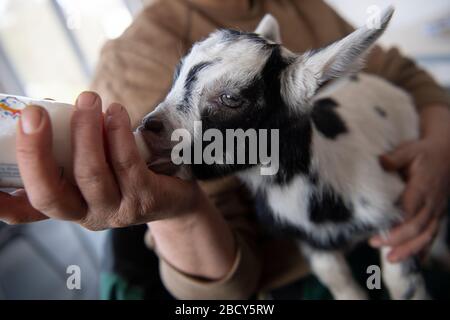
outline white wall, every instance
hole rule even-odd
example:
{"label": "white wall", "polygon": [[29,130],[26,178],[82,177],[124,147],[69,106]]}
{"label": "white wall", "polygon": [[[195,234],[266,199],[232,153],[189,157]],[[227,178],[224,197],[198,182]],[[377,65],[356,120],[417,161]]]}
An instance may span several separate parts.
{"label": "white wall", "polygon": [[431,37],[427,36],[426,29],[427,24],[442,18],[450,18],[450,0],[395,0],[325,0],[330,4],[344,17],[350,22],[356,26],[364,24],[367,17],[367,8],[372,5],[377,5],[383,8],[391,4],[395,6],[396,12],[389,29],[380,41],[390,45],[395,44],[408,51],[408,53],[417,56],[436,54],[443,54],[450,55],[450,31],[447,35],[438,37]]}
{"label": "white wall", "polygon": [[419,63],[427,69],[443,84],[450,87],[450,26],[442,33],[438,35],[431,35],[428,30],[430,25],[440,20],[446,20],[448,26],[450,23],[450,0],[393,0],[325,0],[331,5],[346,19],[355,26],[359,26],[365,24],[366,20],[369,15],[367,11],[370,6],[375,5],[383,8],[391,4],[395,6],[396,11],[391,24],[385,35],[379,41],[385,46],[394,46],[399,47],[404,54],[414,57]]}

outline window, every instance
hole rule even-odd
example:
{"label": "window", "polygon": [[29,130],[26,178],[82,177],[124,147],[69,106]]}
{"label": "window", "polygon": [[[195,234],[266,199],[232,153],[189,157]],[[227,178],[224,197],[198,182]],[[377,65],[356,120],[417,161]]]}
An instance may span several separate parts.
{"label": "window", "polygon": [[0,63],[1,71],[0,80],[3,84],[2,91],[13,94],[20,94],[43,99],[47,97],[66,102],[73,102],[80,91],[85,90],[88,86],[96,64],[99,52],[104,42],[120,35],[131,23],[133,15],[142,5],[140,0],[2,0],[0,4]]}

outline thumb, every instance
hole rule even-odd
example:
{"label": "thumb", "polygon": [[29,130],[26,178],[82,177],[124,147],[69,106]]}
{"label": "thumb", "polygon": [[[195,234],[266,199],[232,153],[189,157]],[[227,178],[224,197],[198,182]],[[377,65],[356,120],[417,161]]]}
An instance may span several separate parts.
{"label": "thumb", "polygon": [[406,167],[413,161],[415,154],[414,150],[413,145],[407,144],[397,148],[397,149],[387,154],[382,155],[380,158],[380,162],[384,169],[388,171],[397,171]]}

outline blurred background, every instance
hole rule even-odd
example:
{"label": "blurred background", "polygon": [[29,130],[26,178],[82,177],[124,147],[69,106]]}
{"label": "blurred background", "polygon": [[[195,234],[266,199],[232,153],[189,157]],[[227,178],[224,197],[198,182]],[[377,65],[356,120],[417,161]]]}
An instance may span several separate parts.
{"label": "blurred background", "polygon": [[[152,0],[0,0],[0,92],[42,98],[48,97],[65,102],[72,103],[81,91],[87,89],[101,48],[105,41],[117,37],[124,31],[141,8]],[[100,263],[106,233],[89,232],[73,224],[54,221],[48,221],[24,226],[7,226],[0,223],[0,299],[91,299],[99,297],[98,287]],[[383,37],[381,43],[387,46],[395,45],[432,73],[441,84],[450,89],[450,1],[446,0],[326,0],[344,17],[354,25],[362,25],[373,11],[375,5],[382,8],[393,3],[397,10],[389,31]],[[79,265],[82,272],[82,290],[68,290],[66,286],[66,268],[70,265]]]}

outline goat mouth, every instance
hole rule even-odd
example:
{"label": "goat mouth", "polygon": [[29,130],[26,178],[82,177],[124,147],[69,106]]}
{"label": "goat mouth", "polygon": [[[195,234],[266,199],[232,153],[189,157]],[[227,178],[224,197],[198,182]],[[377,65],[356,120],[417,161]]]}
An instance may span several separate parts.
{"label": "goat mouth", "polygon": [[172,146],[170,142],[168,142],[152,132],[141,130],[142,137],[151,155],[150,159],[147,162],[147,167],[151,170],[158,174],[173,175],[177,172],[179,168],[171,161]]}

